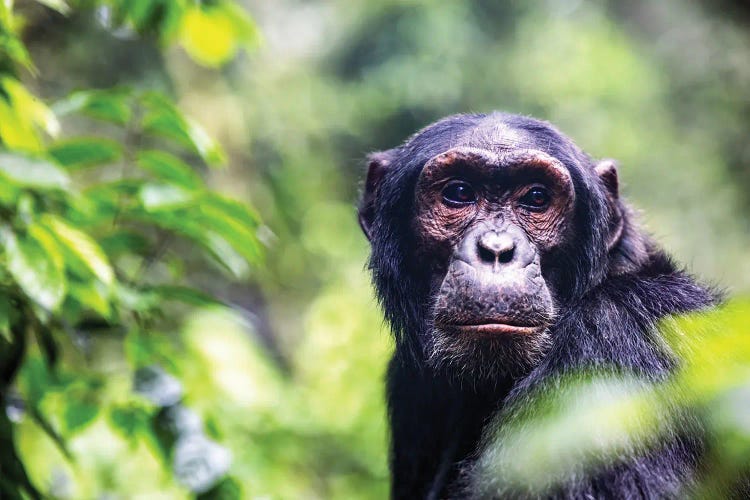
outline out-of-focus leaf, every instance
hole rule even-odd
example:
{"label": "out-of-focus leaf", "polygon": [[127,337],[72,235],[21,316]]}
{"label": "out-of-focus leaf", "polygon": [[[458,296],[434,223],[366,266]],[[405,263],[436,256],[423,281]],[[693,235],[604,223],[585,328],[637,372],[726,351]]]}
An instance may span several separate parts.
{"label": "out-of-focus leaf", "polygon": [[99,405],[94,402],[72,398],[68,398],[63,416],[64,420],[65,428],[68,434],[73,434],[83,429],[93,421],[99,413],[100,409]]}
{"label": "out-of-focus leaf", "polygon": [[143,235],[133,231],[125,230],[121,230],[110,234],[98,240],[100,245],[107,255],[116,256],[123,254],[130,253],[139,255],[143,255],[150,247],[149,241]]}
{"label": "out-of-focus leaf", "polygon": [[4,293],[0,295],[0,337],[1,337],[11,343],[13,342],[10,329],[10,316],[12,312],[10,297]]}
{"label": "out-of-focus leaf", "polygon": [[14,24],[12,9],[12,4],[3,3],[0,9],[0,16],[3,20],[3,24],[6,31],[5,35],[0,37],[0,54],[3,54],[10,62],[34,73],[35,69],[27,49],[23,42],[17,36],[15,32],[10,32],[8,24]]}
{"label": "out-of-focus leaf", "polygon": [[162,42],[169,43],[173,38],[184,8],[184,2],[169,0],[121,0],[117,2],[118,24],[125,24],[134,28],[138,33],[157,36]]}
{"label": "out-of-focus leaf", "polygon": [[48,389],[53,383],[50,376],[50,372],[48,367],[38,355],[28,357],[19,374],[19,387],[28,404],[33,407],[38,405]]}
{"label": "out-of-focus leaf", "polygon": [[197,4],[189,8],[183,16],[180,32],[180,42],[190,56],[199,63],[211,67],[217,67],[229,61],[234,55],[241,44],[247,45],[256,44],[259,38],[257,28],[252,20],[245,11],[231,2],[218,2],[210,5],[201,5]]}
{"label": "out-of-focus leaf", "polygon": [[171,139],[199,154],[208,165],[218,165],[224,163],[224,153],[219,144],[212,140],[202,127],[183,115],[165,96],[151,92],[143,95],[141,100],[146,112],[142,121],[144,131]]}
{"label": "out-of-focus leaf", "polygon": [[181,286],[157,286],[149,289],[149,291],[156,294],[164,300],[176,300],[188,304],[199,306],[209,306],[222,305],[221,301],[199,290],[193,288]]}
{"label": "out-of-focus leaf", "polygon": [[49,214],[43,216],[41,221],[67,250],[89,269],[94,275],[105,284],[109,285],[113,282],[114,276],[114,272],[106,256],[98,244],[87,234],[73,227],[59,217]]}
{"label": "out-of-focus leaf", "polygon": [[169,428],[170,432],[177,436],[192,434],[199,434],[203,432],[203,423],[199,415],[194,411],[180,404],[164,409],[161,420],[164,425]]}
{"label": "out-of-focus leaf", "polygon": [[158,307],[158,296],[149,292],[145,292],[126,286],[120,282],[116,282],[114,288],[114,292],[117,299],[121,306],[135,312],[148,312]]}
{"label": "out-of-focus leaf", "polygon": [[142,187],[139,197],[146,211],[140,215],[133,213],[133,216],[198,242],[208,250],[234,277],[245,277],[249,270],[248,264],[258,264],[262,259],[262,249],[255,230],[258,224],[258,219],[253,210],[236,201],[208,192],[192,192],[175,186],[147,184]]}
{"label": "out-of-focus leaf", "polygon": [[69,283],[69,297],[77,301],[83,309],[91,310],[98,314],[104,318],[110,318],[112,315],[112,310],[109,298],[109,292],[104,285],[97,281],[89,280],[84,282],[74,281]]}
{"label": "out-of-focus leaf", "polygon": [[14,183],[20,186],[39,189],[57,189],[66,190],[70,185],[70,179],[65,171],[48,161],[38,158],[9,153],[0,153],[0,176],[4,177],[9,181]]}
{"label": "out-of-focus leaf", "polygon": [[183,391],[182,384],[174,377],[168,374],[161,368],[157,366],[150,366],[138,369],[134,377],[134,391],[143,396],[155,405],[161,407],[169,407],[179,402],[183,395]]}
{"label": "out-of-focus leaf", "polygon": [[202,205],[222,213],[249,229],[258,227],[260,223],[260,216],[248,205],[216,193],[208,193],[204,198]]}
{"label": "out-of-focus leaf", "polygon": [[[240,242],[241,238],[231,242],[224,233],[213,226],[212,218],[206,217],[198,209],[190,211],[165,211],[147,215],[147,221],[197,242],[205,248],[216,260],[226,270],[234,277],[240,279],[246,278],[250,270],[248,260],[243,252],[248,252],[255,260],[255,248],[242,248]],[[225,226],[225,221],[219,224]],[[230,227],[229,233],[233,232]]]}
{"label": "out-of-focus leaf", "polygon": [[37,2],[50,8],[56,11],[61,14],[66,15],[70,12],[70,6],[63,0],[36,0]]}
{"label": "out-of-focus leaf", "polygon": [[190,56],[198,62],[206,66],[215,67],[222,65],[233,57],[237,49],[237,36],[233,21],[226,11],[219,6],[202,7],[199,3],[187,10],[182,19],[182,24],[180,32],[180,42]]}
{"label": "out-of-focus leaf", "polygon": [[109,421],[112,427],[122,436],[132,440],[138,433],[147,429],[150,416],[144,408],[133,405],[128,406],[118,407],[112,408],[109,413]]}
{"label": "out-of-focus leaf", "polygon": [[6,148],[33,153],[40,153],[42,143],[39,136],[30,121],[24,117],[20,116],[15,108],[3,98],[0,98],[0,138],[3,144]]}
{"label": "out-of-focus leaf", "polygon": [[162,151],[154,150],[147,150],[139,153],[137,160],[137,165],[150,173],[160,180],[172,184],[191,190],[203,188],[204,184],[201,178],[194,172],[192,168],[174,155]]}
{"label": "out-of-focus leaf", "polygon": [[656,441],[668,422],[668,412],[643,380],[611,377],[584,381],[580,378],[558,381],[543,390],[516,419],[502,424],[493,437],[493,443],[483,455],[477,466],[482,490],[478,494],[483,497],[512,496],[514,491],[529,491],[535,495],[544,495],[568,479],[614,459],[620,454],[641,452]]}
{"label": "out-of-focus leaf", "polygon": [[253,19],[241,5],[235,2],[223,2],[221,6],[233,23],[234,31],[237,39],[247,47],[261,43],[261,33]]}
{"label": "out-of-focus leaf", "polygon": [[31,125],[39,128],[51,136],[56,136],[59,132],[60,126],[54,113],[41,101],[27,90],[26,87],[14,78],[6,76],[0,79],[2,88],[10,99],[10,103],[17,114],[22,118],[28,120]]}
{"label": "out-of-focus leaf", "polygon": [[58,352],[59,350],[56,342],[54,338],[52,329],[47,325],[41,323],[35,330],[41,351],[47,364],[51,367],[55,367],[58,359]]}
{"label": "out-of-focus leaf", "polygon": [[178,186],[167,184],[146,184],[141,189],[139,195],[141,201],[146,211],[153,212],[172,210],[189,205],[195,200],[195,194]]}
{"label": "out-of-focus leaf", "polygon": [[201,434],[190,434],[179,437],[175,444],[173,453],[174,459],[173,467],[176,479],[195,493],[203,493],[211,489],[227,472],[231,463],[231,455],[229,451]]}
{"label": "out-of-focus leaf", "polygon": [[19,196],[23,190],[20,187],[10,182],[0,182],[0,204],[8,206],[15,206]]}
{"label": "out-of-focus leaf", "polygon": [[66,286],[63,265],[63,259],[51,236],[46,231],[32,225],[26,238],[19,238],[8,226],[0,228],[0,236],[5,250],[8,269],[15,280],[24,292],[34,301],[46,310],[55,311],[60,305],[65,294]]}
{"label": "out-of-focus leaf", "polygon": [[116,142],[110,139],[98,138],[76,138],[68,140],[56,142],[48,148],[49,154],[63,166],[71,168],[79,168],[104,164],[113,162],[119,159],[122,154],[122,147]]}
{"label": "out-of-focus leaf", "polygon": [[132,114],[130,102],[132,93],[127,89],[118,88],[107,90],[90,90],[74,92],[64,99],[54,104],[52,108],[57,115],[63,115],[75,112],[79,112],[96,119],[123,125],[128,123]]}
{"label": "out-of-focus leaf", "polygon": [[261,245],[256,236],[253,225],[245,225],[252,213],[240,214],[242,219],[238,220],[233,217],[233,213],[240,211],[237,206],[228,202],[228,200],[223,200],[219,203],[211,203],[216,200],[210,196],[200,207],[201,220],[232,245],[249,263],[256,264],[260,262],[262,258]]}
{"label": "out-of-focus leaf", "polygon": [[100,222],[114,217],[119,214],[134,208],[140,209],[141,203],[137,196],[144,183],[141,179],[123,179],[117,181],[97,184],[86,190],[84,201],[77,206],[81,210],[83,218],[87,223]]}
{"label": "out-of-focus leaf", "polygon": [[202,240],[207,248],[216,259],[221,264],[237,279],[242,279],[246,278],[250,271],[247,261],[241,253],[237,250],[222,236],[214,232],[208,231]]}
{"label": "out-of-focus leaf", "polygon": [[45,414],[43,414],[39,407],[30,405],[29,408],[29,414],[35,422],[51,440],[68,460],[73,461],[74,458],[67,446],[66,442],[53,425]]}
{"label": "out-of-focus leaf", "polygon": [[220,481],[220,482],[204,493],[198,495],[196,500],[238,500],[243,498],[243,492],[240,483],[231,477],[226,477]]}

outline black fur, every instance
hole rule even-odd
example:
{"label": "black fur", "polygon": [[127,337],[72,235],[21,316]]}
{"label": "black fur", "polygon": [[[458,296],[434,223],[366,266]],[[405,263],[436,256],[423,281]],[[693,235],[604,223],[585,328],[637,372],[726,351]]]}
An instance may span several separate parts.
{"label": "black fur", "polygon": [[[550,379],[579,369],[624,371],[647,381],[664,379],[675,363],[653,327],[664,316],[708,308],[717,302],[717,294],[695,282],[634,226],[628,207],[618,200],[618,207],[625,220],[622,234],[614,248],[606,249],[610,214],[605,191],[594,170],[594,162],[550,124],[526,117],[496,113],[451,116],[423,129],[401,146],[372,157],[380,166],[376,192],[366,193],[359,212],[370,221],[366,231],[372,242],[370,265],[377,294],[398,343],[388,371],[387,390],[391,435],[392,497],[397,498],[489,497],[515,494],[480,473],[474,463],[482,453],[482,435],[500,423],[533,397],[534,389]],[[416,242],[413,225],[415,183],[426,160],[459,144],[489,149],[516,146],[541,150],[561,161],[571,173],[576,196],[572,231],[575,237],[567,244],[542,258],[542,269],[553,288],[559,316],[549,331],[552,344],[540,362],[527,373],[470,379],[445,368],[437,368],[428,362],[425,347],[431,331],[429,307],[435,292],[434,270],[416,257]],[[554,496],[565,498],[619,497],[624,498],[673,496],[690,484],[700,448],[696,439],[690,436],[675,439],[656,453],[626,457],[594,477],[582,476],[571,478]],[[502,442],[488,440],[483,446],[502,446]]]}

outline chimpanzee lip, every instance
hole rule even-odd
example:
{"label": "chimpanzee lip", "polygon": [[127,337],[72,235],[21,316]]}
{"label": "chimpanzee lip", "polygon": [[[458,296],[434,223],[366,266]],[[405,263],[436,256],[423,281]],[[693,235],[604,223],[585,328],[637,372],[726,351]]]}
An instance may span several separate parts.
{"label": "chimpanzee lip", "polygon": [[487,321],[485,322],[477,322],[445,325],[446,327],[457,330],[463,334],[482,335],[503,335],[507,334],[524,335],[532,334],[537,332],[545,326],[543,325],[522,325],[508,322],[494,321]]}

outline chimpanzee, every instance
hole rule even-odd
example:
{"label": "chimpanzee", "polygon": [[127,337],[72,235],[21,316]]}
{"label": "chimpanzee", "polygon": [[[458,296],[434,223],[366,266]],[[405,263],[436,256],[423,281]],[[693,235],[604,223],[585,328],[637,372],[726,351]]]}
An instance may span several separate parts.
{"label": "chimpanzee", "polygon": [[[397,340],[387,377],[387,395],[391,433],[391,496],[398,499],[516,497],[525,495],[488,483],[475,469],[487,446],[502,446],[502,442],[481,440],[489,424],[533,398],[533,390],[545,381],[580,369],[627,373],[646,381],[664,380],[678,363],[654,326],[663,317],[713,307],[721,298],[713,289],[699,285],[681,269],[636,225],[632,212],[619,195],[616,163],[610,160],[595,162],[551,124],[524,116],[499,113],[451,115],[419,131],[400,146],[370,155],[358,221],[371,244],[370,266],[377,295]],[[548,495],[561,498],[657,498],[678,496],[693,481],[701,448],[698,436],[675,437],[658,450],[624,456],[615,464],[591,474],[577,474]]]}

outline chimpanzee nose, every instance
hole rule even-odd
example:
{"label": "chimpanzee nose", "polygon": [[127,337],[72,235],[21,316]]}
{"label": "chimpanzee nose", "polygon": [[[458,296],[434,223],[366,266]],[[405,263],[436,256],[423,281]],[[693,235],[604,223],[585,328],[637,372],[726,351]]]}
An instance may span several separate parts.
{"label": "chimpanzee nose", "polygon": [[493,264],[496,262],[501,263],[509,263],[513,258],[516,245],[514,238],[506,231],[499,232],[495,231],[487,231],[478,238],[477,243],[479,256],[482,261]]}

